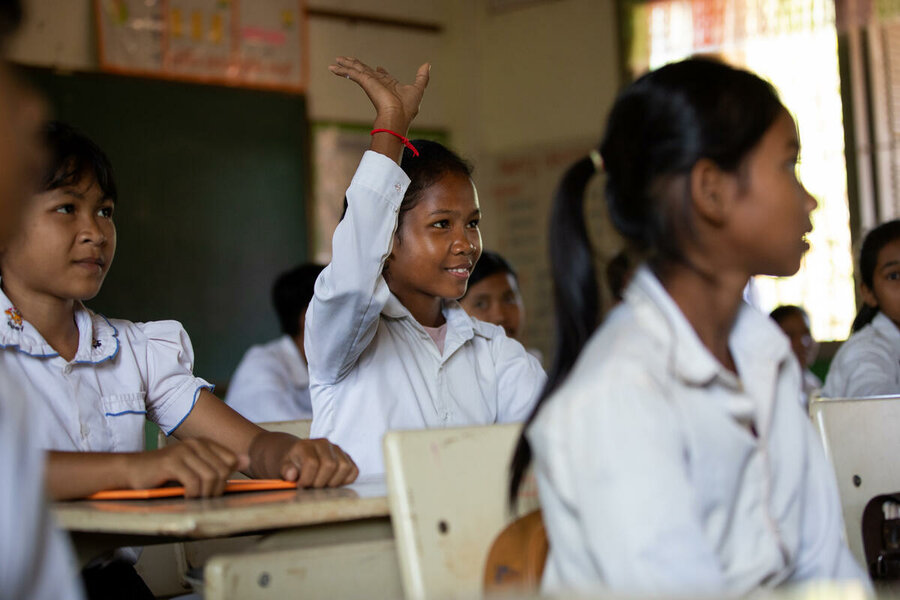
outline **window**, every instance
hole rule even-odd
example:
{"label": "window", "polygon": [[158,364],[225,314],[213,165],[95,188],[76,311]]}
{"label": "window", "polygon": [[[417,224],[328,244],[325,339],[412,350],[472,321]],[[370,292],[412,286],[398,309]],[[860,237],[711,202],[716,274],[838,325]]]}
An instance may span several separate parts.
{"label": "window", "polygon": [[801,142],[800,178],[819,203],[811,218],[815,229],[809,236],[811,247],[796,275],[789,278],[756,278],[760,308],[768,311],[780,304],[800,304],[809,311],[813,333],[819,339],[846,339],[856,312],[842,112],[834,0],[633,0],[625,4],[625,34],[628,69],[633,77],[669,62],[697,54],[714,54],[735,65],[744,66],[772,82],[798,123]]}

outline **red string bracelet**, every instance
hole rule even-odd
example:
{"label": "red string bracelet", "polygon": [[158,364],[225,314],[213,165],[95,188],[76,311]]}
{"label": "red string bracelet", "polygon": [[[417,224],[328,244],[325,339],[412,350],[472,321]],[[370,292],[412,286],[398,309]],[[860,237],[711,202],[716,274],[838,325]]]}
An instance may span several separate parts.
{"label": "red string bracelet", "polygon": [[388,129],[373,129],[370,133],[371,136],[377,133],[388,133],[400,139],[404,146],[410,149],[415,157],[419,157],[419,153],[409,139],[402,135],[398,133]]}

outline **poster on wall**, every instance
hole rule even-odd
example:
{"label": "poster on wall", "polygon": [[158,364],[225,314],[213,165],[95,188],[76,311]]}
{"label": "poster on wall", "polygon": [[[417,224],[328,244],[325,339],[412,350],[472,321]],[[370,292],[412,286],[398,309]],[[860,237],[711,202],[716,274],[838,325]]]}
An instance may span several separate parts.
{"label": "poster on wall", "polygon": [[100,64],[103,71],[246,87],[272,89],[299,93],[305,89],[307,53],[306,18],[302,0],[269,0],[262,2],[251,0],[95,0]]}

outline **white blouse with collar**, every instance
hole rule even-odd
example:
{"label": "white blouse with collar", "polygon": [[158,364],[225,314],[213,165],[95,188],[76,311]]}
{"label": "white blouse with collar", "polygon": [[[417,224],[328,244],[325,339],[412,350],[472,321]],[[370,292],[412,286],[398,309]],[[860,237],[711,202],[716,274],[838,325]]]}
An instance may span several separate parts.
{"label": "white blouse with collar", "polygon": [[445,302],[442,310],[448,326],[442,354],[428,333],[390,291],[382,275],[383,264],[390,253],[400,204],[410,180],[394,162],[378,153],[366,152],[347,192],[348,211],[334,233],[332,262],[318,278],[306,318],[305,349],[308,360],[313,413],[312,436],[329,438],[351,456],[363,475],[384,473],[381,440],[387,430],[473,425],[522,421],[527,417],[546,378],[540,365],[518,342],[506,336],[502,328],[470,318],[455,300]]}
{"label": "white blouse with collar", "polygon": [[703,345],[688,322],[651,271],[641,267],[627,291],[625,302],[614,310],[586,346],[566,382],[547,403],[528,430],[550,546],[543,582],[545,590],[556,592],[609,590],[616,593],[691,597],[696,594],[743,595],[757,588],[817,579],[866,579],[845,545],[839,498],[833,472],[799,399],[801,373],[785,336],[768,317],[744,305],[729,338],[739,377],[724,368]]}
{"label": "white blouse with collar", "polygon": [[900,329],[886,316],[880,311],[869,324],[862,328],[841,345],[830,366],[822,393],[823,397],[838,398],[900,394]]}
{"label": "white blouse with collar", "polygon": [[158,424],[166,434],[172,433],[191,411],[201,389],[213,389],[210,384],[192,374],[193,352],[190,340],[182,326],[174,321],[139,323],[105,318],[77,304],[75,318],[79,333],[79,347],[73,360],[67,362],[50,346],[30,323],[22,319],[5,294],[0,291],[0,362],[5,373],[13,374],[31,406],[32,413],[38,424],[39,439],[34,442],[46,450],[127,452],[144,450],[144,417]]}

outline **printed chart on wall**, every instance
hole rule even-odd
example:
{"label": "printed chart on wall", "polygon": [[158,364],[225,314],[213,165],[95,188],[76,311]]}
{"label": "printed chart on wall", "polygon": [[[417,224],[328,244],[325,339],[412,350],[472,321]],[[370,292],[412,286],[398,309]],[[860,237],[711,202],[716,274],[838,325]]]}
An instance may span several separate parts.
{"label": "printed chart on wall", "polygon": [[101,66],[104,71],[248,87],[274,89],[299,93],[305,89],[307,56],[305,14],[301,0],[155,0],[95,0]]}
{"label": "printed chart on wall", "polygon": [[[549,367],[554,345],[554,311],[548,253],[548,229],[553,195],[563,173],[575,161],[586,156],[595,141],[586,140],[494,155],[486,161],[484,184],[479,189],[484,219],[489,220],[494,214],[503,216],[502,223],[485,230],[484,247],[499,252],[517,269],[526,311],[526,346],[540,350],[544,358],[545,367]],[[594,246],[596,264],[601,281],[606,262],[622,248],[621,239],[609,223],[603,195],[602,177],[596,177],[589,188],[585,206],[589,229]]]}
{"label": "printed chart on wall", "polygon": [[[313,148],[314,162],[313,185],[314,213],[312,217],[314,225],[313,256],[315,261],[326,265],[331,259],[331,243],[334,231],[342,215],[344,196],[363,155],[371,142],[370,125],[321,122],[313,125]],[[408,136],[413,139],[418,138],[430,139],[446,144],[448,135],[443,130],[412,130]]]}

